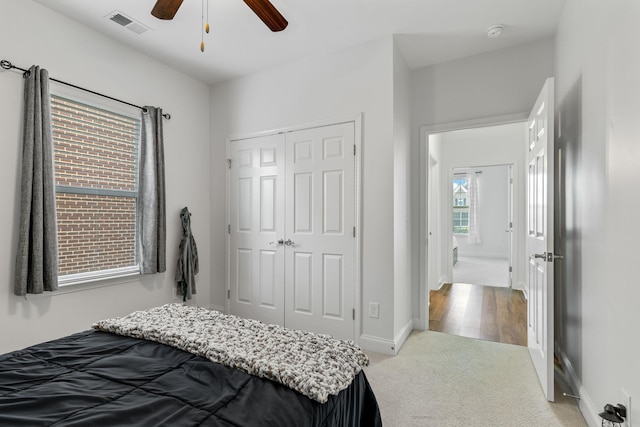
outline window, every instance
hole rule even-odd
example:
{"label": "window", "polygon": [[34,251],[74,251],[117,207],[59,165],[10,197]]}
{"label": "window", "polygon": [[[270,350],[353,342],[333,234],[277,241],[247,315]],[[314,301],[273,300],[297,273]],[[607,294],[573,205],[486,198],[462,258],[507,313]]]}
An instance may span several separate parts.
{"label": "window", "polygon": [[61,285],[139,272],[136,245],[136,206],[138,195],[138,149],[140,137],[140,119],[52,94],[52,119],[55,159],[56,202],[58,229],[59,269],[59,281]]}
{"label": "window", "polygon": [[454,234],[469,234],[469,215],[468,180],[466,177],[462,178],[453,178],[453,206],[452,229]]}

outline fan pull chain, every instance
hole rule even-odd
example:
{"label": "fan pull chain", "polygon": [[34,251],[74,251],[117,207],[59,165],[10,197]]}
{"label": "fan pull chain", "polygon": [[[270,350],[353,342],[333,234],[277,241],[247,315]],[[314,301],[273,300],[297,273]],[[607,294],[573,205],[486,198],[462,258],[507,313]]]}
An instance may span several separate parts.
{"label": "fan pull chain", "polygon": [[204,0],[202,0],[201,5],[201,41],[200,48],[201,52],[204,52],[205,48],[204,39]]}
{"label": "fan pull chain", "polygon": [[205,28],[205,32],[208,34],[210,30],[209,19],[209,0],[207,0],[207,20]]}

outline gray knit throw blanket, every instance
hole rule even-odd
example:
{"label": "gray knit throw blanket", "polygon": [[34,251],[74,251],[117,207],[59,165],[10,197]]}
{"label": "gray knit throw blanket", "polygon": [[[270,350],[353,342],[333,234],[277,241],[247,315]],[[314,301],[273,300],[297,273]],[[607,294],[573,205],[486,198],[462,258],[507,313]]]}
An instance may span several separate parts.
{"label": "gray knit throw blanket", "polygon": [[336,395],[350,384],[355,376],[369,363],[368,358],[353,341],[338,340],[328,335],[318,334],[266,324],[255,320],[240,318],[204,308],[173,303],[143,311],[134,312],[124,317],[103,320],[94,324],[92,328],[121,335],[163,343],[203,357],[225,366],[238,369],[253,375],[281,383],[320,403],[326,402],[329,395]]}

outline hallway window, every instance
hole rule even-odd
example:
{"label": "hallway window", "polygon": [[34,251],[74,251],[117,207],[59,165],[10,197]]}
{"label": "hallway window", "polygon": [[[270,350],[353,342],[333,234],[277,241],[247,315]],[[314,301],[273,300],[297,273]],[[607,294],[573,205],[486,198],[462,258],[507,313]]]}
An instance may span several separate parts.
{"label": "hallway window", "polygon": [[464,177],[453,177],[453,217],[452,217],[453,233],[458,234],[469,234],[469,219],[468,186],[468,180],[466,176]]}

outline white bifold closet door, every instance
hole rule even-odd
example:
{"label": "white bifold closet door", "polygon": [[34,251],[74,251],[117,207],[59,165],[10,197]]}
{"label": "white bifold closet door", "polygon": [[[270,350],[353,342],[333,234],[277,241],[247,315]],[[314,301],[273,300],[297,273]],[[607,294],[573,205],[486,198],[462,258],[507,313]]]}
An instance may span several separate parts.
{"label": "white bifold closet door", "polygon": [[229,307],[232,314],[299,329],[328,334],[345,339],[354,339],[355,277],[355,189],[354,122],[344,123],[231,142],[230,215],[230,264]]}
{"label": "white bifold closet door", "polygon": [[231,142],[230,202],[229,297],[229,308],[231,313],[241,317],[253,318],[268,323],[284,325],[284,250],[278,242],[284,234],[284,181],[285,145],[281,134]]}

